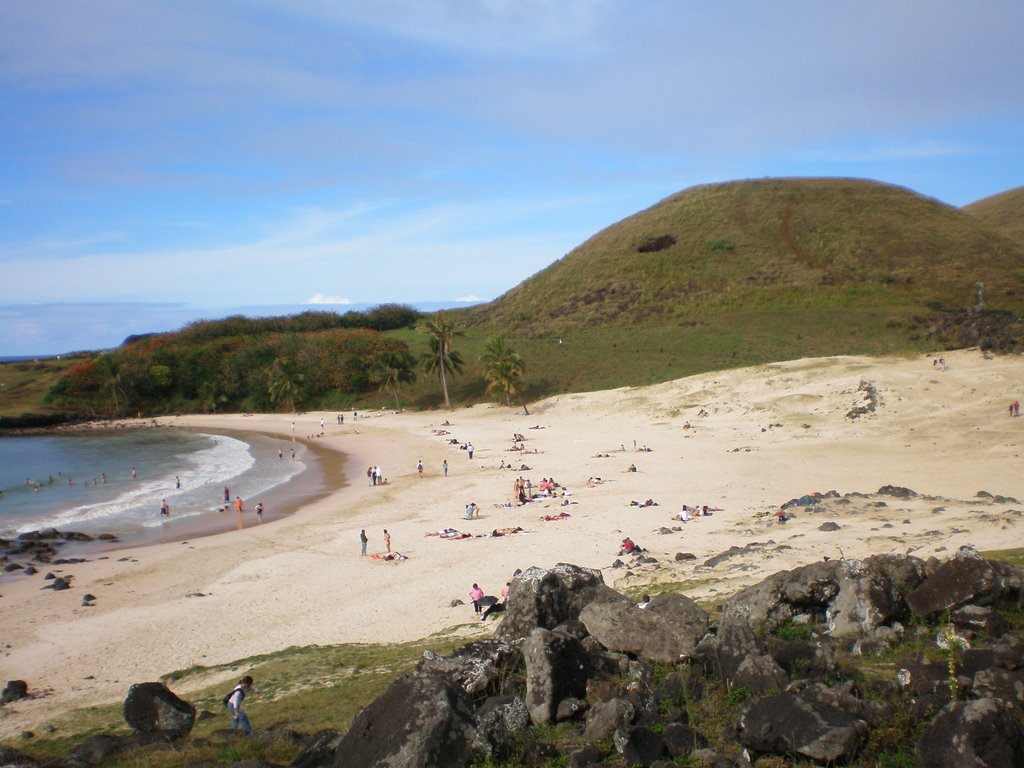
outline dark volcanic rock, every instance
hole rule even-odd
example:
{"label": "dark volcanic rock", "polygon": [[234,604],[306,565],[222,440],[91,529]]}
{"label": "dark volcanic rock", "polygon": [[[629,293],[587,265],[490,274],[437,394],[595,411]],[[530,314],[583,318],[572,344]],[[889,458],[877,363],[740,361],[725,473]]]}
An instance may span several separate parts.
{"label": "dark volcanic rock", "polygon": [[498,640],[513,641],[527,637],[536,627],[550,629],[570,619],[578,619],[581,610],[589,603],[596,601],[626,602],[624,597],[605,585],[600,571],[568,564],[561,563],[548,570],[532,567],[514,578],[510,590],[507,611],[494,635]]}
{"label": "dark volcanic rock", "polygon": [[851,759],[864,743],[868,733],[868,725],[865,721],[839,709],[803,699],[790,693],[783,693],[777,696],[755,699],[745,706],[740,718],[739,727],[741,743],[752,750],[780,754],[797,754],[815,761],[830,763]]}
{"label": "dark volcanic rock", "polygon": [[323,768],[334,764],[337,747],[344,736],[343,732],[331,729],[318,732],[306,743],[302,751],[289,765],[289,768]]}
{"label": "dark volcanic rock", "polygon": [[566,697],[585,698],[590,665],[587,654],[581,641],[577,638],[560,632],[537,628],[523,641],[522,648],[526,669],[526,705],[533,723],[539,725],[554,722],[559,702]]}
{"label": "dark volcanic rock", "polygon": [[0,705],[23,699],[28,697],[28,687],[26,682],[21,680],[8,681],[0,697]]}
{"label": "dark volcanic rock", "polygon": [[187,735],[191,730],[195,722],[196,710],[191,704],[182,700],[159,682],[151,682],[132,685],[124,702],[123,709],[125,721],[138,733],[158,733],[174,739]]}
{"label": "dark volcanic rock", "polygon": [[497,681],[504,677],[522,661],[520,649],[502,641],[493,639],[484,639],[466,645],[448,656],[442,657],[430,651],[425,652],[417,667],[419,671],[442,674],[460,686],[467,693],[473,696],[485,693],[498,693],[493,688]]}
{"label": "dark volcanic rock", "polygon": [[358,714],[336,750],[335,768],[365,768],[369,766],[432,766],[439,768],[463,768],[475,753],[489,751],[489,747],[476,730],[473,702],[461,688],[437,674],[415,673],[401,676],[377,699]]}
{"label": "dark volcanic rock", "polygon": [[926,617],[973,602],[980,604],[992,603],[997,593],[997,574],[993,566],[976,554],[962,549],[954,558],[940,565],[934,574],[907,596],[907,603],[916,615]]}
{"label": "dark volcanic rock", "polygon": [[1002,701],[987,698],[947,704],[919,739],[916,749],[915,765],[919,768],[1018,768],[1024,764],[1024,728],[1019,717]]}
{"label": "dark volcanic rock", "polygon": [[708,614],[683,594],[660,594],[654,598],[645,610],[631,603],[617,602],[590,603],[581,611],[580,618],[591,635],[609,650],[641,656],[656,662],[673,663],[693,655],[698,642],[708,632]]}

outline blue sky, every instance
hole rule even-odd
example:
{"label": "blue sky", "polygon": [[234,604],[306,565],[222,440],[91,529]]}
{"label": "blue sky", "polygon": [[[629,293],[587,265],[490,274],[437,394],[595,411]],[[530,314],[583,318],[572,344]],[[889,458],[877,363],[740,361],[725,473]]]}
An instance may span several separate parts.
{"label": "blue sky", "polygon": [[[242,306],[490,300],[548,265],[601,228],[694,184],[767,176],[856,176],[896,183],[958,206],[1024,184],[1024,69],[1020,49],[1024,3],[1013,1],[863,0],[857,3],[528,0],[40,0],[0,0],[0,355],[42,353],[116,344],[129,333],[176,328],[179,320],[142,310],[162,307],[204,318]],[[82,336],[90,321],[108,330]]]}

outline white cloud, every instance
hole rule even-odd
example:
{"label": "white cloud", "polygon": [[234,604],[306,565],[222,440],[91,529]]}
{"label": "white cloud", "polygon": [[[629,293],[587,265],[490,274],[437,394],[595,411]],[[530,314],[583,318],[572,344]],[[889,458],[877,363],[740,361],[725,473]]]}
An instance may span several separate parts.
{"label": "white cloud", "polygon": [[326,295],[321,293],[317,293],[307,299],[302,303],[309,304],[321,304],[344,305],[352,304],[351,300],[345,297],[334,295]]}

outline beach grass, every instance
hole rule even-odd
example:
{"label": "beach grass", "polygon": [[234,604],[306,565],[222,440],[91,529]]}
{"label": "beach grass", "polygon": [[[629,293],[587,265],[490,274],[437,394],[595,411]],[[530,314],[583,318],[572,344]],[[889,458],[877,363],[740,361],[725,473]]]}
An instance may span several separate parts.
{"label": "beach grass", "polygon": [[[353,644],[296,647],[211,667],[197,666],[168,673],[160,679],[171,691],[191,690],[189,694],[179,694],[197,708],[197,719],[190,736],[173,743],[130,750],[104,763],[115,768],[150,766],[160,768],[200,763],[212,765],[229,764],[250,758],[289,763],[299,753],[300,745],[283,735],[291,731],[311,735],[323,729],[346,730],[357,713],[386,689],[398,675],[411,670],[428,649],[444,655],[467,642],[465,637],[440,632],[425,640],[402,644]],[[129,734],[120,703],[72,710],[50,721],[41,733],[18,747],[39,760],[62,756],[85,738],[99,734]],[[238,679],[247,674],[254,678],[261,696],[248,699],[245,707],[255,729],[279,734],[282,738],[246,739],[222,732],[231,725],[221,701]]]}

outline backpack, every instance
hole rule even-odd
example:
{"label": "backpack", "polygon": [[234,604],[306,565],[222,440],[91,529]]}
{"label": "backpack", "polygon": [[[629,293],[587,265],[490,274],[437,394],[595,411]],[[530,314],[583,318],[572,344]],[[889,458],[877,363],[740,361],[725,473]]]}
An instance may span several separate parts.
{"label": "backpack", "polygon": [[233,690],[226,695],[222,700],[223,706],[229,706],[231,699],[236,691],[241,691],[240,704],[243,699],[244,701],[245,694],[245,690],[240,686],[236,686]]}

